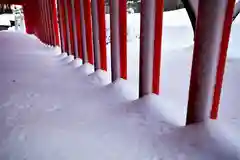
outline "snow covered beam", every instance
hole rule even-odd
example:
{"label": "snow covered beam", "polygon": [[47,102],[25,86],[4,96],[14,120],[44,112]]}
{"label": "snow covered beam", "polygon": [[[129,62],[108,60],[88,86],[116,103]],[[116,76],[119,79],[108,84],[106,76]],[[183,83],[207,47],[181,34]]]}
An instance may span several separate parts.
{"label": "snow covered beam", "polygon": [[127,79],[127,28],[127,14],[126,16],[127,10],[127,4],[126,0],[110,0],[110,19],[111,39],[111,63],[112,77],[112,81],[114,81],[120,78]]}
{"label": "snow covered beam", "polygon": [[235,2],[235,0],[211,0],[213,1],[205,0],[200,0],[199,3],[198,15],[196,31],[195,36],[195,41],[193,57],[191,77],[190,84],[189,93],[189,97],[187,115],[187,119],[186,124],[190,124],[194,123],[201,122],[209,118],[211,107],[212,109],[211,114],[211,118],[216,118],[220,97],[222,82],[224,71],[229,38],[231,25]]}
{"label": "snow covered beam", "polygon": [[106,35],[105,16],[105,5],[104,0],[93,0],[91,1],[92,13],[92,19],[93,33],[93,37],[94,55],[94,64],[95,70],[101,69],[107,71],[107,63],[106,44]]}
{"label": "snow covered beam", "polygon": [[143,97],[144,96],[153,93],[158,94],[159,92],[160,70],[161,50],[162,38],[162,31],[163,9],[163,0],[142,0],[141,3],[141,15],[140,38],[140,66],[139,93],[139,97]]}

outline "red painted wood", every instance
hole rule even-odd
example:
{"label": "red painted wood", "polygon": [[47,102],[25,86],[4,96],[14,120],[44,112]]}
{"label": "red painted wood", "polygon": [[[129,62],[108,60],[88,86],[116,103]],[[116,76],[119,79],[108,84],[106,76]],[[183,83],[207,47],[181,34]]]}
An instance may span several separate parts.
{"label": "red painted wood", "polygon": [[39,0],[38,3],[40,10],[40,21],[41,31],[42,39],[41,37],[42,42],[44,42],[45,44],[46,38],[45,29],[45,25],[43,24],[44,18],[43,14],[42,5],[41,1]]}
{"label": "red painted wood", "polygon": [[59,36],[59,31],[57,19],[57,11],[56,7],[55,0],[50,0],[50,5],[52,6],[50,6],[52,13],[52,18],[53,22],[51,23],[53,23],[54,31],[55,40],[54,45],[58,45],[58,46],[60,45]]}
{"label": "red painted wood", "polygon": [[83,58],[82,49],[82,36],[81,29],[81,25],[80,16],[81,18],[80,13],[80,1],[78,0],[73,1],[75,2],[75,7],[76,23],[77,34],[78,42],[78,54],[79,58]]}
{"label": "red painted wood", "polygon": [[47,44],[52,44],[52,41],[51,28],[49,20],[49,15],[47,6],[47,2],[46,1],[48,0],[43,0],[43,4],[44,10],[45,19],[47,34]]}
{"label": "red painted wood", "polygon": [[54,40],[53,29],[52,16],[50,12],[51,10],[50,11],[49,1],[51,0],[45,0],[46,11],[47,15],[47,20],[49,31],[50,41],[50,45],[54,45]]}
{"label": "red painted wood", "polygon": [[156,0],[156,7],[155,24],[155,32],[154,49],[153,67],[153,76],[152,89],[153,93],[158,94],[159,94],[159,89],[160,73],[161,61],[161,57],[162,39],[162,31],[163,19],[164,1],[162,0]]}
{"label": "red painted wood", "polygon": [[85,20],[86,36],[86,42],[87,48],[88,60],[90,64],[94,64],[93,61],[94,61],[93,58],[93,45],[92,32],[91,15],[91,9],[90,0],[83,0],[84,4],[84,16]]}
{"label": "red painted wood", "polygon": [[64,5],[64,1],[62,0],[60,0],[60,16],[63,23],[63,30],[64,44],[65,44],[64,49],[65,52],[68,52],[68,45],[67,36],[66,23],[65,12]]}
{"label": "red painted wood", "polygon": [[235,0],[228,0],[228,4],[225,16],[225,19],[223,32],[221,44],[220,55],[217,70],[216,79],[216,83],[214,89],[213,101],[211,113],[211,119],[217,119],[219,107],[221,92],[223,79],[224,73],[228,47],[230,32],[231,32],[232,18],[234,10],[235,2]]}
{"label": "red painted wood", "polygon": [[99,29],[99,35],[100,51],[100,63],[101,69],[107,71],[107,60],[106,43],[106,32],[105,15],[105,4],[104,0],[98,0],[98,13]]}
{"label": "red painted wood", "polygon": [[67,0],[68,14],[68,20],[69,26],[70,36],[71,48],[71,52],[73,52],[69,54],[72,54],[74,53],[74,43],[73,30],[72,15],[72,11],[71,4],[70,0]]}
{"label": "red painted wood", "polygon": [[23,5],[24,17],[25,21],[26,31],[28,34],[32,34],[34,33],[33,24],[33,20],[31,16],[32,16],[31,13],[31,7],[30,3],[26,3],[28,4]]}
{"label": "red painted wood", "polygon": [[48,26],[46,20],[47,22],[46,16],[46,12],[45,8],[44,1],[42,1],[42,5],[43,17],[44,20],[43,20],[45,31],[45,43],[48,44],[49,44],[49,39]]}
{"label": "red painted wood", "polygon": [[127,4],[126,0],[119,0],[119,23],[120,45],[120,72],[121,78],[126,79],[127,79]]}

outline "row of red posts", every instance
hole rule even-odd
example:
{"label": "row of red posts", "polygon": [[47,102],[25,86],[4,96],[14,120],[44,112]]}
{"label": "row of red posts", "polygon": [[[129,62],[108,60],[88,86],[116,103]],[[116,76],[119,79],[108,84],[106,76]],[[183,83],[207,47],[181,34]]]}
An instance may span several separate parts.
{"label": "row of red posts", "polygon": [[[61,46],[61,50],[77,58],[81,58],[84,63],[89,63],[94,65],[96,70],[101,69],[107,71],[106,35],[105,16],[105,4],[104,0],[40,0],[36,1],[28,0],[23,6],[24,10],[27,33],[36,35],[42,41],[47,44],[55,46]],[[186,124],[190,124],[200,122],[210,117],[216,120],[219,105],[225,64],[233,12],[235,0],[199,0],[198,14],[195,35],[192,70],[189,91],[187,118]],[[140,42],[140,59],[139,94],[139,98],[152,93],[159,94],[160,69],[162,44],[163,8],[163,0],[141,0],[141,7]],[[113,82],[120,78],[127,79],[127,4],[126,0],[110,0],[110,17],[111,39],[111,70]]]}

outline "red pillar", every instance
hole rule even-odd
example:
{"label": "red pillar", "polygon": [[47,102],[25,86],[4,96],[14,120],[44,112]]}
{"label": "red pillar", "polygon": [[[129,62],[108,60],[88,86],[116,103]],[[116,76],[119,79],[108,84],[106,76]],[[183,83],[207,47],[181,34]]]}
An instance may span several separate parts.
{"label": "red pillar", "polygon": [[50,7],[50,2],[49,4],[50,0],[45,0],[46,11],[47,17],[47,21],[49,29],[50,43],[50,45],[54,45],[55,38],[54,40],[55,37],[54,36],[53,22],[52,15],[52,11]]}
{"label": "red pillar", "polygon": [[45,24],[46,36],[46,42],[47,44],[51,44],[51,43],[50,28],[48,19],[48,15],[46,5],[46,0],[42,0],[42,4],[43,12],[44,19],[43,23]]}
{"label": "red pillar", "polygon": [[91,64],[93,64],[93,47],[92,30],[91,13],[91,9],[90,0],[83,0],[84,8],[84,17],[85,21],[86,35],[86,43],[88,58],[88,62]]}
{"label": "red pillar", "polygon": [[60,2],[60,7],[59,5],[60,9],[60,12],[61,10],[60,15],[61,19],[63,23],[63,35],[65,47],[64,45],[64,51],[67,52],[68,50],[68,42],[67,37],[66,22],[65,13],[64,4],[64,0],[59,0]]}
{"label": "red pillar", "polygon": [[54,45],[55,45],[59,46],[60,42],[59,44],[59,32],[57,18],[57,13],[55,0],[49,0],[50,9],[52,14],[51,13],[52,19],[53,28],[54,38]]}
{"label": "red pillar", "polygon": [[47,27],[45,22],[46,20],[45,21],[46,17],[45,19],[45,14],[44,10],[43,1],[40,0],[39,2],[41,13],[41,22],[43,33],[43,41],[44,43],[48,43],[47,31]]}
{"label": "red pillar", "polygon": [[67,0],[67,6],[68,10],[67,13],[68,11],[67,15],[68,13],[68,18],[69,28],[70,34],[71,48],[71,53],[70,54],[74,55],[75,53],[74,54],[75,48],[74,37],[73,32],[73,28],[72,17],[72,13],[71,0]]}
{"label": "red pillar", "polygon": [[98,0],[98,16],[99,24],[98,22],[99,26],[99,37],[100,53],[100,65],[101,69],[107,71],[107,60],[106,43],[106,32],[105,15],[105,4],[104,0]]}
{"label": "red pillar", "polygon": [[120,78],[127,79],[127,5],[126,0],[110,0],[110,19],[111,39],[111,60],[112,66],[111,64],[112,74],[112,81],[114,81]]}
{"label": "red pillar", "polygon": [[[220,92],[221,88],[220,82],[222,82],[223,73],[223,69],[225,65],[226,56],[228,40],[230,32],[231,22],[233,12],[234,8],[235,0],[218,0],[214,1],[204,0],[200,0],[199,3],[198,15],[196,31],[195,36],[195,43],[194,48],[192,69],[189,92],[189,97],[187,115],[187,119],[186,124],[190,124],[194,123],[201,122],[209,118],[212,103],[215,104],[215,99],[219,99]],[[213,110],[212,115],[216,115],[217,110]],[[216,89],[218,90],[216,93]]]}
{"label": "red pillar", "polygon": [[105,5],[104,0],[91,0],[91,4],[92,10],[91,8],[92,14],[92,20],[93,38],[94,56],[94,67],[95,71],[101,69],[106,71],[107,69],[107,64],[106,45],[106,36],[105,17]]}
{"label": "red pillar", "polygon": [[162,30],[163,8],[163,0],[142,0],[141,3],[141,14],[140,37],[140,61],[139,65],[140,69],[139,84],[139,97],[142,97],[149,94],[154,93],[158,94],[159,90],[160,65],[161,53],[161,48]]}
{"label": "red pillar", "polygon": [[225,15],[225,19],[224,24],[222,38],[220,49],[220,53],[218,65],[217,70],[216,78],[216,82],[214,90],[213,103],[212,105],[211,116],[212,119],[216,119],[218,114],[220,100],[222,85],[224,72],[225,70],[225,65],[227,56],[227,52],[229,40],[229,36],[230,36],[232,20],[233,12],[234,11],[233,9],[235,5],[235,0],[229,0],[228,3]]}
{"label": "red pillar", "polygon": [[29,34],[33,34],[34,32],[34,22],[32,10],[31,5],[31,3],[27,2],[27,3],[23,5],[24,17],[26,29],[26,32]]}
{"label": "red pillar", "polygon": [[154,50],[153,67],[153,77],[152,88],[152,92],[156,94],[159,94],[160,78],[161,58],[162,40],[162,35],[163,17],[164,5],[164,1],[160,0],[157,0],[156,2],[156,6],[158,7],[155,12],[155,27]]}
{"label": "red pillar", "polygon": [[56,16],[58,16],[59,26],[60,35],[60,39],[61,45],[60,43],[61,47],[61,51],[62,53],[65,52],[65,48],[64,37],[63,25],[64,27],[63,21],[61,15],[62,14],[61,11],[60,0],[57,0],[57,6],[58,12],[57,10],[58,15]]}
{"label": "red pillar", "polygon": [[77,33],[78,43],[78,54],[79,58],[83,58],[82,49],[82,39],[81,26],[81,22],[80,18],[81,18],[80,12],[81,14],[80,7],[80,1],[78,0],[73,1],[75,2],[75,6],[76,22]]}
{"label": "red pillar", "polygon": [[119,0],[119,29],[120,47],[120,72],[121,78],[126,79],[127,79],[127,4],[126,0]]}

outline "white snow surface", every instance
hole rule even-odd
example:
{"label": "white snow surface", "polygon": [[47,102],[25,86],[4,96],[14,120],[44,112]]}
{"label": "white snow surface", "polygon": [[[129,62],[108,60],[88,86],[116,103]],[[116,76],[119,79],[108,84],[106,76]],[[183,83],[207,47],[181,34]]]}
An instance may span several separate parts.
{"label": "white snow surface", "polygon": [[[240,58],[238,53],[239,27],[239,19],[233,24],[224,80],[223,91],[218,121],[209,120],[195,125],[184,126],[192,57],[193,43],[192,29],[190,25],[164,25],[161,73],[161,96],[152,95],[136,100],[138,82],[139,42],[137,37],[140,17],[136,14],[131,14],[132,22],[128,27],[129,36],[128,47],[128,80],[119,80],[114,83],[110,83],[110,45],[107,46],[108,52],[108,72],[101,71],[93,72],[93,66],[89,64],[81,65],[81,59],[73,60],[73,56],[67,56],[66,52],[60,55],[60,49],[47,46],[34,37],[18,32],[0,32],[0,126],[0,160],[7,160],[131,160],[235,160],[240,159],[240,120],[239,116],[240,110],[240,104],[238,96],[240,76]],[[164,18],[168,16],[166,12]]]}

